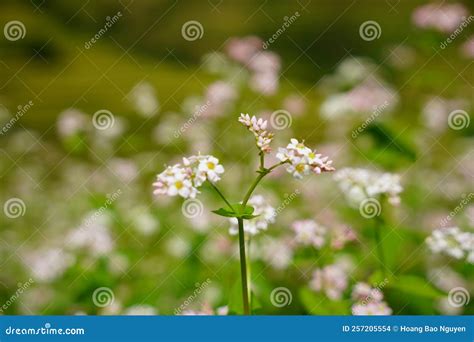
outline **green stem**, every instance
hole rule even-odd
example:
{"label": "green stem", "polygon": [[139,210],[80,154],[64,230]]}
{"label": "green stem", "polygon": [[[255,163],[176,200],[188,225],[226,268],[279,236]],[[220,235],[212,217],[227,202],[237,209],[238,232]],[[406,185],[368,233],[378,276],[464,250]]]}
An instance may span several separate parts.
{"label": "green stem", "polygon": [[213,188],[217,193],[223,200],[228,206],[233,212],[234,210],[234,208],[232,206],[222,193],[217,187],[216,185],[211,182],[209,182]]}
{"label": "green stem", "polygon": [[386,277],[386,263],[383,249],[382,242],[381,230],[383,229],[384,225],[384,220],[378,216],[376,218],[376,223],[374,227],[374,234],[377,251],[378,256],[382,273],[382,274],[385,280]]}
{"label": "green stem", "polygon": [[247,192],[242,203],[242,207],[245,207],[253,192],[262,179],[268,174],[272,171],[279,166],[280,166],[289,162],[290,161],[284,161],[274,165],[269,168],[264,168],[258,171],[259,173],[258,177],[255,180]]}
{"label": "green stem", "polygon": [[249,295],[249,291],[247,274],[247,262],[245,248],[245,239],[244,224],[243,219],[239,218],[238,217],[239,235],[239,244],[240,256],[241,272],[242,290],[244,315],[250,315]]}

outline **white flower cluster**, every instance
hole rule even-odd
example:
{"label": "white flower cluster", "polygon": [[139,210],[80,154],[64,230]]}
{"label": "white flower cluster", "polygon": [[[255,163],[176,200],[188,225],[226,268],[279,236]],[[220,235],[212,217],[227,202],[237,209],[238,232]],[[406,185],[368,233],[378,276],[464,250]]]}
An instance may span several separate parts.
{"label": "white flower cluster", "polygon": [[316,269],[313,273],[312,279],[310,283],[310,288],[317,292],[324,292],[328,298],[334,300],[338,300],[342,298],[342,294],[346,289],[348,285],[348,279],[346,270],[338,264],[332,264],[325,267],[321,269]]}
{"label": "white flower cluster", "polygon": [[297,221],[292,224],[292,228],[295,233],[295,240],[299,243],[306,246],[312,246],[318,249],[322,247],[326,240],[327,228],[320,225],[313,220],[301,220]]}
{"label": "white flower cluster", "polygon": [[332,162],[328,157],[322,157],[322,155],[317,153],[306,146],[301,142],[296,139],[291,139],[286,148],[279,148],[278,152],[276,156],[281,162],[288,162],[287,171],[292,174],[296,178],[301,179],[305,175],[307,175],[311,172],[318,174],[322,172],[334,171],[335,169],[331,166]]}
{"label": "white flower cluster", "polygon": [[254,116],[250,117],[249,114],[242,114],[239,118],[239,122],[240,122],[245,126],[254,134],[256,141],[257,146],[262,152],[267,153],[271,152],[270,144],[273,138],[273,133],[271,133],[266,130],[268,122],[260,118],[259,119]]}
{"label": "white flower cluster", "polygon": [[386,195],[391,204],[396,205],[400,202],[399,194],[403,191],[403,189],[400,183],[400,178],[397,174],[385,173],[358,168],[344,168],[335,173],[334,178],[339,184],[339,186],[342,191],[347,197],[349,201],[357,205],[366,198],[378,198],[382,195]]}
{"label": "white flower cluster", "polygon": [[157,180],[153,185],[155,188],[154,195],[164,194],[170,196],[174,196],[179,195],[184,198],[195,198],[197,193],[199,193],[198,188],[207,180],[214,183],[220,180],[220,176],[224,171],[224,167],[220,164],[218,159],[211,155],[200,155],[187,158],[183,158],[183,164],[176,164],[172,166],[168,166],[165,171],[157,175]]}
{"label": "white flower cluster", "polygon": [[[259,215],[259,216],[251,220],[246,221],[244,228],[245,232],[253,236],[257,234],[261,231],[267,230],[269,224],[275,222],[276,210],[260,195],[254,195],[248,200],[248,205],[252,206],[254,209],[253,215]],[[229,231],[231,235],[238,235],[238,220],[235,218],[229,218],[231,225]]]}
{"label": "white flower cluster", "polygon": [[469,263],[474,264],[474,233],[465,232],[456,227],[450,227],[448,228],[441,228],[433,231],[426,241],[430,249],[435,253],[443,253],[457,259],[461,259],[465,258]]}
{"label": "white flower cluster", "polygon": [[391,315],[392,311],[390,307],[383,300],[383,293],[377,288],[373,288],[369,285],[365,283],[357,283],[353,289],[352,294],[352,298],[356,303],[352,307],[352,311],[353,315]]}

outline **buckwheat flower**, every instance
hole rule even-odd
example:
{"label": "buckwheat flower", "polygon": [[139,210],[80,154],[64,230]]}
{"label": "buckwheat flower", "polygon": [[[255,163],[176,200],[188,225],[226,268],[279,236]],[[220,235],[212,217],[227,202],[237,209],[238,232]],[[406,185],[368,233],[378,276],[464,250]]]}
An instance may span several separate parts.
{"label": "buckwheat flower", "polygon": [[[252,206],[254,210],[253,214],[259,216],[255,218],[247,221],[244,227],[245,232],[246,232],[253,236],[263,231],[267,230],[269,224],[274,223],[276,214],[275,209],[267,202],[263,196],[259,195],[254,195],[248,200],[248,205]],[[230,218],[229,221],[231,225],[228,232],[232,235],[238,235],[238,220],[235,218]]]}
{"label": "buckwheat flower", "polygon": [[57,123],[57,127],[58,133],[62,138],[73,136],[77,134],[85,132],[88,129],[90,121],[86,114],[76,109],[68,109],[60,114]]}
{"label": "buckwheat flower", "polygon": [[467,9],[463,5],[456,3],[451,4],[429,4],[416,8],[412,15],[412,19],[415,25],[421,28],[428,29],[434,29],[448,34],[458,28],[468,15]]}
{"label": "buckwheat flower", "polygon": [[462,54],[467,58],[469,58],[474,59],[474,36],[471,36],[466,42],[465,41],[461,47]]}
{"label": "buckwheat flower", "polygon": [[467,262],[474,263],[474,233],[465,232],[456,227],[450,227],[448,228],[441,228],[433,231],[431,235],[426,240],[427,245],[434,253],[445,254],[459,260],[465,258]]}
{"label": "buckwheat flower", "polygon": [[146,82],[141,82],[134,87],[131,92],[129,97],[136,111],[145,117],[150,117],[154,115],[158,112],[160,106],[156,96],[156,93],[154,88],[150,83]]}
{"label": "buckwheat flower", "polygon": [[331,243],[331,247],[336,250],[339,250],[343,248],[346,244],[346,243],[351,242],[357,240],[357,236],[355,232],[349,227],[336,227],[333,231]]}
{"label": "buckwheat flower", "polygon": [[296,139],[291,139],[290,144],[288,144],[286,148],[279,148],[278,152],[276,156],[281,162],[288,162],[287,172],[291,173],[295,178],[300,179],[312,172],[318,174],[322,172],[328,172],[336,170],[331,165],[332,161],[325,157],[306,147],[303,142],[300,142]]}
{"label": "buckwheat flower", "polygon": [[295,233],[295,240],[299,243],[306,246],[312,246],[318,249],[322,247],[326,240],[327,228],[324,227],[318,224],[313,220],[299,220],[301,221],[296,221],[292,224],[292,228]]}
{"label": "buckwheat flower", "polygon": [[400,200],[399,195],[403,190],[403,189],[400,183],[400,178],[397,174],[386,173],[358,168],[345,168],[335,172],[334,179],[337,181],[340,188],[350,203],[357,206],[362,201],[367,198],[378,198],[383,195],[387,196],[389,201],[393,205],[397,205]]}
{"label": "buckwheat flower", "polygon": [[348,283],[347,273],[344,268],[337,264],[334,264],[323,267],[325,268],[317,268],[313,273],[312,279],[310,283],[310,288],[317,292],[324,292],[329,299],[336,300],[341,299],[343,292],[347,289]]}
{"label": "buckwheat flower", "polygon": [[359,282],[353,288],[351,296],[354,301],[362,302],[366,303],[371,302],[379,302],[383,300],[383,294],[379,289],[375,288],[373,288],[369,285],[367,283]]}
{"label": "buckwheat flower", "polygon": [[220,176],[224,171],[224,167],[220,164],[218,159],[209,155],[200,155],[196,156],[191,156],[183,159],[183,164],[176,164],[172,166],[168,166],[163,172],[157,175],[157,181],[152,185],[155,187],[154,194],[157,195],[180,196],[184,198],[195,198],[198,192],[198,189],[206,180],[214,183],[220,180]]}
{"label": "buckwheat flower", "polygon": [[290,242],[287,238],[279,239],[266,237],[259,246],[259,253],[258,257],[262,260],[270,265],[277,270],[283,270],[287,268],[291,264],[294,253]]}
{"label": "buckwheat flower", "polygon": [[257,146],[262,152],[267,153],[271,152],[270,144],[273,138],[273,133],[268,132],[266,129],[268,124],[267,120],[263,120],[262,118],[258,118],[254,116],[250,117],[249,114],[241,114],[238,120],[240,122],[250,131],[254,134],[256,141]]}
{"label": "buckwheat flower", "polygon": [[361,304],[359,303],[352,306],[352,314],[355,315],[391,315],[392,313],[392,309],[384,302],[370,302],[366,304]]}
{"label": "buckwheat flower", "polygon": [[212,156],[204,156],[206,157],[200,159],[199,161],[198,170],[203,173],[205,174],[207,179],[212,182],[216,182],[220,180],[220,175],[224,173],[224,168],[223,166],[219,164],[219,160],[216,158]]}
{"label": "buckwheat flower", "polygon": [[172,166],[168,166],[167,169],[157,176],[157,181],[153,185],[155,188],[154,194],[165,194],[169,196],[174,196],[178,195],[184,198],[194,198],[198,192],[197,188],[193,186],[191,177],[187,170],[183,168],[178,164]]}

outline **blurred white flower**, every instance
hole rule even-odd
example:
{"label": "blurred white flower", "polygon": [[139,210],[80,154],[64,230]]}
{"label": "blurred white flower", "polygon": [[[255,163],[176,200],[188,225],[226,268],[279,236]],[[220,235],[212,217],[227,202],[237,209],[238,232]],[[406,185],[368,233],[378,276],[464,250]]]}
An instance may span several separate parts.
{"label": "blurred white flower", "polygon": [[461,259],[465,258],[468,263],[474,264],[474,233],[466,232],[461,230],[457,227],[450,227],[448,228],[442,228],[434,230],[431,235],[426,240],[427,245],[434,253],[445,254],[456,259]]}
{"label": "blurred white flower", "polygon": [[340,188],[351,204],[357,205],[366,198],[378,198],[382,195],[387,195],[390,203],[394,205],[398,204],[400,200],[399,195],[403,190],[403,189],[400,183],[400,178],[397,174],[386,173],[358,168],[344,168],[335,173],[334,178],[338,183]]}
{"label": "blurred white flower", "polygon": [[273,238],[267,237],[263,240],[262,240],[259,246],[259,251],[255,253],[257,257],[261,259],[265,262],[272,266],[275,270],[283,270],[287,268],[291,264],[293,257],[293,250],[290,243],[289,239],[283,238]]}
{"label": "blurred white flower", "polygon": [[135,305],[126,309],[124,313],[124,315],[133,316],[151,316],[156,315],[159,313],[158,312],[153,306],[144,304],[139,304],[141,305]]}
{"label": "blurred white flower", "polygon": [[83,222],[80,226],[69,233],[66,239],[66,247],[74,249],[86,249],[94,256],[99,256],[107,254],[113,250],[114,244],[109,227],[110,223],[110,219],[107,213],[93,212],[87,215]]}
{"label": "blurred white flower", "polygon": [[80,111],[76,109],[68,109],[60,114],[57,121],[57,130],[59,135],[64,138],[76,135],[77,134],[85,132],[90,126],[91,120],[87,115]]}
{"label": "blurred white flower", "polygon": [[226,46],[226,52],[230,58],[245,65],[250,61],[253,56],[263,48],[263,42],[260,38],[253,36],[241,38],[231,38],[228,42]]}
{"label": "blurred white flower", "polygon": [[310,245],[318,249],[324,245],[326,240],[327,228],[320,225],[313,220],[301,220],[293,222],[292,227],[295,233],[295,240],[299,243],[308,246]]}
{"label": "blurred white flower", "polygon": [[359,282],[353,288],[351,296],[354,301],[361,301],[363,302],[376,301],[378,302],[383,300],[383,293],[377,288],[373,288],[369,285],[366,283]]}
{"label": "blurred white flower", "polygon": [[307,175],[311,172],[318,174],[322,172],[328,172],[336,170],[331,166],[332,162],[328,157],[324,157],[320,154],[319,154],[305,146],[303,142],[300,142],[296,139],[291,139],[291,141],[286,148],[279,148],[276,157],[282,162],[288,162],[287,171],[292,174],[295,178],[301,179],[305,175]]}
{"label": "blurred white flower", "polygon": [[430,3],[416,8],[412,16],[412,20],[416,26],[425,29],[434,29],[444,33],[449,33],[455,30],[465,19],[468,15],[468,10],[463,5],[458,3],[442,4]]}
{"label": "blurred white flower", "polygon": [[317,292],[324,292],[328,298],[334,300],[338,300],[342,298],[343,292],[347,289],[348,283],[348,278],[346,270],[339,264],[333,264],[323,267],[325,268],[319,268],[314,271],[312,277],[310,284],[311,289]]}
{"label": "blurred white flower", "polygon": [[375,302],[370,302],[366,304],[354,304],[352,307],[352,311],[353,315],[361,315],[365,316],[370,315],[391,315],[392,313],[392,309],[385,302],[381,302],[373,301]]}
{"label": "blurred white flower", "polygon": [[474,59],[474,36],[471,36],[466,42],[465,41],[461,47],[462,54],[466,57],[472,59]]}
{"label": "blurred white flower", "polygon": [[209,117],[219,116],[225,114],[225,112],[236,98],[238,93],[232,84],[222,81],[217,81],[208,86],[206,93],[204,104],[200,107],[204,116]]}
{"label": "blurred white flower", "polygon": [[156,115],[159,109],[159,103],[156,96],[156,92],[154,88],[150,83],[146,82],[141,82],[134,87],[129,95],[129,97],[136,111],[145,117],[150,117]]}
{"label": "blurred white flower", "polygon": [[[248,200],[248,205],[252,206],[254,209],[253,215],[258,215],[258,217],[246,221],[244,227],[245,232],[253,236],[259,233],[259,232],[267,230],[269,224],[275,222],[275,208],[268,203],[263,196],[259,195],[254,195]],[[231,225],[228,232],[232,235],[238,235],[238,220],[235,218],[230,218],[229,220]]]}
{"label": "blurred white flower", "polygon": [[25,257],[26,264],[31,270],[33,278],[41,282],[48,282],[53,281],[62,275],[75,261],[75,259],[73,255],[59,248],[49,248],[51,249],[46,249],[35,251]]}

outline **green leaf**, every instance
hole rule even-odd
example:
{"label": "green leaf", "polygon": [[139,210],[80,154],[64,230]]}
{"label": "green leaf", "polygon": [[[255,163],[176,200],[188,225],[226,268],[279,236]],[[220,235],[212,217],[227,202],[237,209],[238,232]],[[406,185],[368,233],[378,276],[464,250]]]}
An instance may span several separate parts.
{"label": "green leaf", "polygon": [[240,280],[236,280],[230,289],[228,297],[229,298],[228,305],[229,310],[229,314],[233,315],[234,314],[238,315],[243,314],[242,290],[242,288]]}
{"label": "green leaf", "polygon": [[308,288],[302,288],[299,293],[300,300],[309,314],[314,315],[346,315],[350,313],[350,302],[347,300],[331,300],[323,294],[314,292]]}
{"label": "green leaf", "polygon": [[220,208],[216,210],[211,211],[214,213],[220,216],[229,217],[238,217],[236,216],[237,214],[233,211],[232,211],[222,208]]}
{"label": "green leaf", "polygon": [[239,203],[235,204],[231,204],[234,209],[232,212],[231,210],[224,208],[220,208],[211,212],[221,216],[228,217],[232,217],[244,219],[252,219],[259,216],[260,215],[252,215],[255,209],[251,206],[247,205],[244,207],[242,207],[242,204]]}
{"label": "green leaf", "polygon": [[437,299],[447,296],[443,292],[439,290],[434,287],[424,279],[420,277],[413,275],[404,275],[392,280],[388,285],[388,287],[395,289],[410,295],[425,297],[433,299]]}

